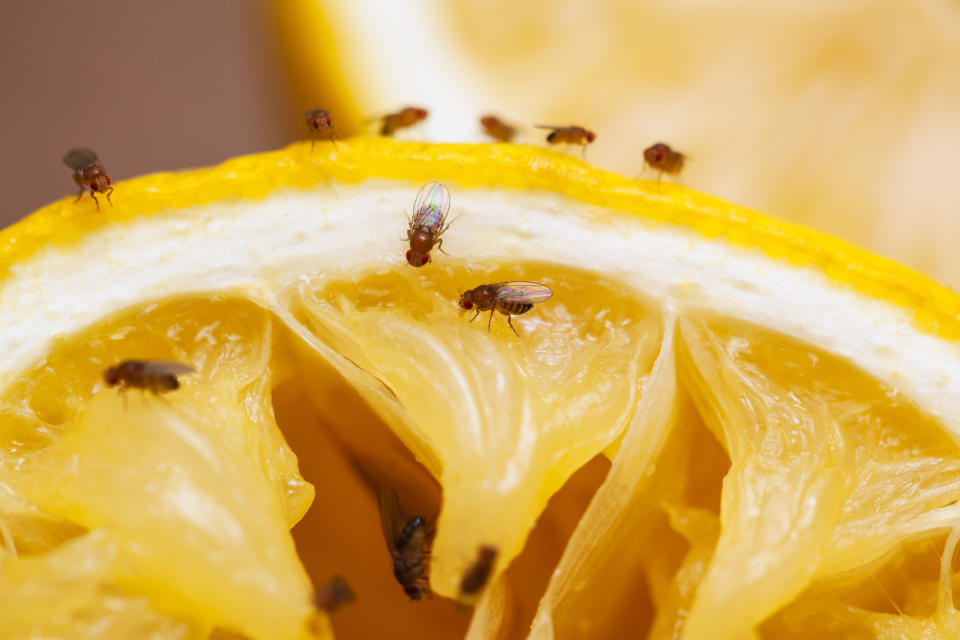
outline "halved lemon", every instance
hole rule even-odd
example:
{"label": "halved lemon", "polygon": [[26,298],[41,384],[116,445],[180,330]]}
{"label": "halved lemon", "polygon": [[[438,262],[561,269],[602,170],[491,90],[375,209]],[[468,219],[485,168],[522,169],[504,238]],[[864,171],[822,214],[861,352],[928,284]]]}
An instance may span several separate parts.
{"label": "halved lemon", "polygon": [[[327,613],[313,611],[310,592],[335,572],[347,577],[358,601],[331,616],[342,637],[706,638],[955,635],[960,623],[953,599],[952,558],[960,517],[960,297],[905,269],[830,238],[675,187],[627,180],[558,154],[512,145],[428,145],[356,138],[235,159],[213,169],[146,176],[117,185],[113,208],[64,199],[0,234],[4,327],[0,335],[0,634],[4,637],[302,638],[332,634]],[[395,580],[377,514],[377,492],[395,488],[405,516],[423,515],[434,527],[429,576],[433,600],[409,602]],[[419,187],[431,179],[450,188],[455,219],[432,263],[418,270],[404,262],[406,217]],[[497,315],[489,327],[457,313],[458,290],[509,280],[535,281],[553,289],[553,298],[512,319],[519,336]],[[173,394],[120,396],[102,383],[102,370],[124,358],[178,360],[196,368]],[[490,578],[478,595],[461,593],[461,582],[483,546],[497,550]]]}

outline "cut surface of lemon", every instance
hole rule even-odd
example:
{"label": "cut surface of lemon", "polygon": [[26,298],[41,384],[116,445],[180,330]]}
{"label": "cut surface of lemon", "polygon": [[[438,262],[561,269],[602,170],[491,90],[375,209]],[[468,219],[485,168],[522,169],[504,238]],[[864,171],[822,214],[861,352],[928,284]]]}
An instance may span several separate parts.
{"label": "cut surface of lemon", "polygon": [[[559,154],[512,145],[428,145],[356,138],[230,160],[216,169],[146,176],[118,184],[112,208],[64,199],[0,234],[4,328],[0,335],[0,635],[15,638],[67,633],[77,637],[248,638],[390,637],[781,637],[951,634],[958,629],[952,558],[960,516],[960,298],[911,271],[835,240],[674,186],[619,178]],[[377,515],[377,493],[395,488],[405,516],[422,515],[432,526],[428,583],[437,598],[411,603],[396,583]],[[451,189],[453,222],[431,264],[416,270],[404,262],[406,222],[418,188],[435,179]],[[544,283],[554,297],[511,319],[458,314],[458,293],[478,285],[517,280]],[[102,383],[103,369],[127,357],[181,361],[197,370],[169,395],[119,394]],[[357,602],[330,615],[312,609],[310,593],[337,572],[357,591]],[[488,583],[478,594],[461,594],[461,581],[485,545],[498,550]]]}

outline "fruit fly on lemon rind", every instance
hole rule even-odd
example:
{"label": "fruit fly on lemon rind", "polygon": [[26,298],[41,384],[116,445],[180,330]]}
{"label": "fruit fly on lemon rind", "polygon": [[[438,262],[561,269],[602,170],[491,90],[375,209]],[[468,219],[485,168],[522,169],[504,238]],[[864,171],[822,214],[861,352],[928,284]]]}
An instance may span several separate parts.
{"label": "fruit fly on lemon rind", "polygon": [[512,324],[511,316],[524,314],[531,310],[535,304],[546,301],[552,297],[553,293],[548,287],[539,283],[523,281],[511,281],[481,285],[462,293],[459,302],[461,309],[466,311],[475,310],[476,312],[470,322],[476,319],[482,311],[490,311],[490,317],[488,321],[488,333],[491,329],[492,318],[495,310],[507,316],[508,325],[519,338],[519,334]]}
{"label": "fruit fly on lemon rind", "polygon": [[568,126],[534,125],[538,128],[545,129],[552,131],[546,137],[547,142],[551,144],[577,144],[582,146],[582,157],[585,161],[586,146],[595,140],[596,136],[594,132],[579,126]]}
{"label": "fruit fly on lemon rind", "polygon": [[316,140],[318,139],[331,141],[336,149],[336,134],[333,124],[331,112],[321,109],[316,109],[304,112],[305,120],[306,125],[312,136],[311,145],[311,152],[314,149]]}
{"label": "fruit fly on lemon rind", "polygon": [[431,261],[430,252],[435,245],[442,252],[442,234],[450,227],[446,222],[450,207],[450,195],[446,187],[436,182],[430,182],[421,188],[415,200],[413,217],[409,222],[407,237],[410,247],[406,254],[406,260],[411,266],[420,267]]}
{"label": "fruit fly on lemon rind", "polygon": [[103,193],[111,203],[110,196],[113,190],[112,182],[96,153],[87,147],[71,149],[63,158],[63,162],[74,172],[73,179],[80,189],[76,201],[81,199],[85,189],[89,189],[90,193],[99,211],[99,202],[94,193]]}
{"label": "fruit fly on lemon rind", "polygon": [[491,115],[481,117],[480,122],[486,134],[495,139],[501,142],[510,142],[516,136],[516,128],[507,124],[496,116]]}
{"label": "fruit fly on lemon rind", "polygon": [[401,129],[408,128],[426,119],[429,114],[428,110],[420,107],[405,107],[399,111],[381,116],[379,119],[381,123],[379,135],[390,137],[397,131]]}
{"label": "fruit fly on lemon rind", "polygon": [[415,516],[404,522],[401,515],[398,497],[393,489],[385,489],[380,492],[379,501],[381,524],[386,544],[392,561],[395,578],[402,587],[405,594],[412,600],[420,600],[423,596],[431,594],[427,581],[429,554],[428,548],[430,533],[426,520],[421,516]]}
{"label": "fruit fly on lemon rind", "polygon": [[646,148],[643,153],[646,164],[658,171],[658,182],[663,173],[675,175],[682,171],[686,158],[684,154],[673,149],[666,143],[658,142]]}

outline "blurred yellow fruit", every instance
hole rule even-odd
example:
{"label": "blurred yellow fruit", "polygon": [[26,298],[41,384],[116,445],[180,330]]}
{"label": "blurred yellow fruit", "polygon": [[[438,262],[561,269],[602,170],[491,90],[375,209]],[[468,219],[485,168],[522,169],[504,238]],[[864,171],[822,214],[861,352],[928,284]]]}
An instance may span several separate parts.
{"label": "blurred yellow fruit", "polygon": [[363,0],[276,0],[276,4],[300,15],[307,24],[320,15],[329,37],[303,40],[290,57],[299,68],[335,62],[342,89],[369,116],[410,103],[429,107],[433,113],[419,134],[435,141],[482,140],[477,118],[490,111],[526,128],[525,139],[542,143],[543,132],[529,128],[536,123],[588,126],[598,134],[586,157],[592,164],[632,176],[642,174],[642,148],[661,139],[691,156],[681,182],[706,192],[838,235],[921,270],[955,288],[960,286],[960,256],[953,243],[960,230],[960,192],[955,185],[960,159],[960,82],[960,5],[949,0],[770,3],[747,0],[723,3],[625,0],[580,1],[432,0],[392,3]]}

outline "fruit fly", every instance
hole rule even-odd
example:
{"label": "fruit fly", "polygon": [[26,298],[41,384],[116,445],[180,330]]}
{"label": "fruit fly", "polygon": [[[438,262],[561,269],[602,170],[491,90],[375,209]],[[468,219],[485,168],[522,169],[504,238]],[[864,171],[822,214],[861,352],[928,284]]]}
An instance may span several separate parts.
{"label": "fruit fly", "polygon": [[505,123],[497,117],[492,115],[486,115],[481,118],[480,122],[486,134],[499,141],[504,142],[510,142],[514,137],[517,129]]}
{"label": "fruit fly", "polygon": [[429,557],[428,544],[430,536],[425,518],[418,516],[413,517],[403,523],[396,491],[385,489],[380,492],[379,500],[381,523],[384,535],[393,564],[394,576],[403,588],[405,594],[412,600],[419,600],[422,596],[430,594],[426,576]]}
{"label": "fruit fly", "polygon": [[659,172],[658,179],[663,173],[672,174],[678,174],[682,169],[686,158],[684,154],[674,150],[669,145],[659,142],[645,149],[643,153],[645,162],[651,167]]}
{"label": "fruit fly", "polygon": [[385,115],[381,117],[381,124],[380,135],[385,136],[392,136],[397,130],[410,127],[427,118],[428,114],[428,110],[417,107],[406,107],[397,112]]}
{"label": "fruit fly", "polygon": [[596,136],[595,133],[580,126],[570,126],[564,127],[560,126],[540,125],[536,125],[537,128],[552,130],[546,137],[547,142],[551,144],[578,144],[582,146],[583,152],[583,158],[585,161],[585,156],[586,146],[594,141]]}
{"label": "fruit fly", "polygon": [[421,188],[415,200],[413,217],[409,222],[407,237],[410,247],[406,254],[406,259],[409,264],[415,267],[421,267],[431,261],[429,253],[435,245],[442,252],[442,234],[450,227],[445,223],[450,207],[450,195],[446,187],[436,182],[430,182]]}
{"label": "fruit fly", "polygon": [[96,153],[87,148],[77,148],[68,152],[63,158],[63,162],[74,171],[73,179],[80,188],[77,198],[77,202],[81,199],[85,189],[89,188],[91,196],[94,200],[99,211],[99,203],[94,193],[104,193],[109,201],[113,188],[109,177]]}
{"label": "fruit fly", "polygon": [[157,394],[177,390],[181,386],[177,376],[196,372],[194,368],[189,365],[178,362],[153,360],[125,360],[107,369],[104,373],[104,379],[107,385],[111,387],[116,386],[122,394],[129,388],[137,388]]}
{"label": "fruit fly", "polygon": [[343,605],[355,601],[355,594],[344,578],[338,575],[335,575],[329,580],[313,594],[313,603],[316,609],[331,612]]}
{"label": "fruit fly", "polygon": [[478,549],[477,559],[470,565],[464,573],[460,585],[460,592],[464,595],[471,595],[479,591],[484,587],[490,576],[498,552],[497,548],[489,545],[481,545]]}
{"label": "fruit fly", "polygon": [[476,319],[481,312],[489,310],[488,331],[489,333],[494,311],[498,311],[506,316],[510,327],[519,338],[519,334],[512,324],[511,316],[524,314],[532,309],[534,304],[546,301],[554,295],[549,288],[539,283],[518,281],[481,285],[462,293],[459,300],[460,309],[468,311],[475,309],[476,313],[470,322]]}
{"label": "fruit fly", "polygon": [[313,136],[311,150],[313,150],[317,139],[326,140],[330,140],[336,147],[336,134],[333,125],[331,113],[329,111],[321,109],[312,110],[304,112],[306,126]]}

